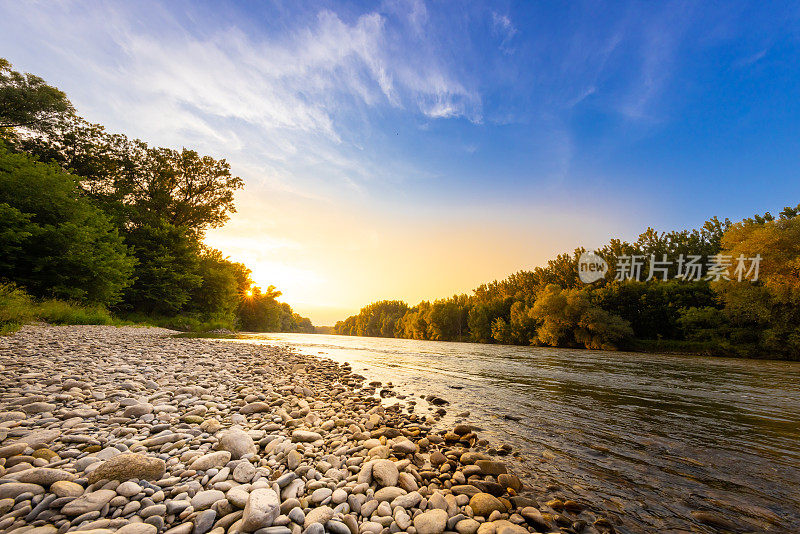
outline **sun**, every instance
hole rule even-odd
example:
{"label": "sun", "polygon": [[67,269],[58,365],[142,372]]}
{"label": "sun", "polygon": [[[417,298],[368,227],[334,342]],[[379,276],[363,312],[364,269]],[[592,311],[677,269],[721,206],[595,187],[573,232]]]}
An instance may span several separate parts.
{"label": "sun", "polygon": [[253,296],[253,290],[249,289],[245,291],[245,294],[248,298]]}

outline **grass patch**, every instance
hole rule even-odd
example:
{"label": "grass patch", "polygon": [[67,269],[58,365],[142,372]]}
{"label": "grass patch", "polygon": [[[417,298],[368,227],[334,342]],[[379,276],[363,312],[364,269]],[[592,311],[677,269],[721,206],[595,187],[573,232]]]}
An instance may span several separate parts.
{"label": "grass patch", "polygon": [[10,334],[16,331],[24,324],[36,319],[35,306],[30,297],[23,291],[10,284],[0,284],[0,335],[5,335]]}
{"label": "grass patch", "polygon": [[77,324],[84,325],[116,325],[122,323],[114,318],[103,306],[87,306],[53,299],[37,302],[22,290],[11,284],[0,284],[0,335],[12,334],[25,324],[38,320],[57,325]]}
{"label": "grass patch", "polygon": [[224,339],[241,339],[245,337],[238,334],[226,334],[210,332],[181,332],[170,337],[181,338],[201,338]]}
{"label": "grass patch", "polygon": [[38,302],[32,298],[24,291],[12,284],[0,284],[0,335],[7,335],[15,332],[25,324],[37,320],[56,325],[116,325],[155,326],[194,334],[198,337],[225,337],[226,334],[211,333],[211,331],[226,330],[235,331],[233,317],[226,317],[210,319],[187,315],[168,317],[155,317],[138,314],[132,314],[120,317],[113,315],[101,305],[85,305],[54,299],[50,299]]}
{"label": "grass patch", "polygon": [[140,314],[129,314],[124,316],[125,319],[133,323],[164,328],[186,332],[198,333],[216,330],[235,330],[233,319],[229,318],[222,318],[210,320],[189,315],[182,315],[170,317],[148,316]]}
{"label": "grass patch", "polygon": [[66,325],[113,325],[118,323],[106,309],[101,306],[84,306],[58,300],[49,300],[41,302],[38,306],[37,315],[41,320],[51,324]]}

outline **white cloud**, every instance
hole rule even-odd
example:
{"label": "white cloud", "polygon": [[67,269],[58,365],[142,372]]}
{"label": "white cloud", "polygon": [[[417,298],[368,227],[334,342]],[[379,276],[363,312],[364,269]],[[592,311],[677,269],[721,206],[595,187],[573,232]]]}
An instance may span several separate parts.
{"label": "white cloud", "polygon": [[499,37],[501,41],[499,46],[503,52],[509,54],[513,52],[513,48],[510,47],[510,42],[518,32],[517,28],[513,24],[508,16],[499,14],[496,12],[492,12],[492,19],[494,34]]}

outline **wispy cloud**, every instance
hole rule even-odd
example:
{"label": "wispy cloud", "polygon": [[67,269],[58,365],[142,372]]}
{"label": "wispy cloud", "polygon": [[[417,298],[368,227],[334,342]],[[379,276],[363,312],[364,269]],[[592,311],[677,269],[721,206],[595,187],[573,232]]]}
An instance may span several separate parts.
{"label": "wispy cloud", "polygon": [[514,50],[511,46],[511,41],[518,32],[517,28],[513,24],[508,16],[492,12],[492,18],[493,30],[495,34],[500,40],[499,48],[506,54],[511,54]]}

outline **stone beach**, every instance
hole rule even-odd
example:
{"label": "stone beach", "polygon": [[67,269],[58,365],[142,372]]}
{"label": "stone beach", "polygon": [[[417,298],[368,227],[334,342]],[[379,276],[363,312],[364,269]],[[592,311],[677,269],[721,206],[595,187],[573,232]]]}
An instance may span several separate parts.
{"label": "stone beach", "polygon": [[[43,534],[73,532],[136,534],[235,534],[381,534],[403,532],[414,534],[523,534],[527,532],[613,532],[617,520],[575,501],[535,495],[513,472],[513,466],[502,459],[510,447],[487,442],[466,417],[453,428],[439,428],[436,421],[446,410],[446,399],[394,398],[389,384],[368,383],[348,367],[326,359],[300,355],[281,347],[171,337],[172,331],[153,328],[80,326],[58,327],[30,325],[12,336],[0,337],[0,532]],[[435,415],[416,413],[419,403],[436,406]]]}

